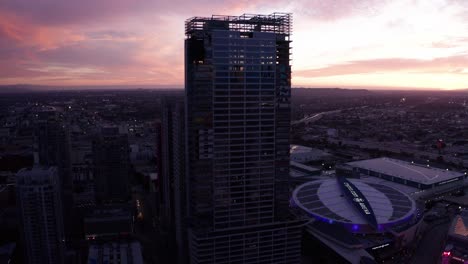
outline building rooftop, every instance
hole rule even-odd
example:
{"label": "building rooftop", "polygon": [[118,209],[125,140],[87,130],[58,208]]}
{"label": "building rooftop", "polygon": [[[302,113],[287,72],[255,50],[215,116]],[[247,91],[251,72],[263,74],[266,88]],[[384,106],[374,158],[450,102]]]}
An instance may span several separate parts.
{"label": "building rooftop", "polygon": [[415,182],[423,184],[431,184],[449,181],[455,181],[457,177],[464,176],[464,173],[440,169],[441,168],[430,167],[405,161],[382,157],[384,158],[379,158],[346,163],[350,166],[368,170]]}
{"label": "building rooftop", "polygon": [[313,149],[309,147],[298,145],[291,145],[290,148],[290,153],[307,153],[313,151]]}
{"label": "building rooftop", "polygon": [[393,182],[383,179],[375,177],[369,176],[361,176],[360,179],[365,182],[367,183],[371,183],[385,185],[396,189],[402,192],[411,196],[412,194],[416,193],[421,192],[421,190],[415,187],[413,187],[399,183]]}
{"label": "building rooftop", "polygon": [[319,149],[308,147],[300,145],[292,145],[294,144],[290,145],[290,154],[303,154],[301,153],[308,154],[313,154],[316,156],[330,156],[331,154]]}
{"label": "building rooftop", "polygon": [[16,175],[17,184],[33,185],[37,185],[48,184],[55,182],[56,178],[57,169],[56,167],[34,166],[35,167],[21,169]]}
{"label": "building rooftop", "polygon": [[132,231],[132,217],[130,211],[115,209],[117,210],[102,210],[94,211],[94,214],[87,215],[84,219],[84,228],[87,240],[93,240],[100,237],[115,237],[121,235],[125,236],[129,235]]}
{"label": "building rooftop", "polygon": [[321,170],[321,169],[305,165],[294,161],[290,161],[290,176],[295,177],[301,177],[315,175],[320,174]]}
{"label": "building rooftop", "polygon": [[263,32],[283,34],[289,35],[292,31],[292,15],[289,13],[280,13],[276,12],[268,15],[254,14],[245,14],[238,16],[234,16],[214,15],[210,17],[193,17],[186,20],[185,25],[185,33],[188,35],[196,31],[204,30],[210,27],[213,29],[221,29],[233,31],[248,32]]}
{"label": "building rooftop", "polygon": [[112,242],[101,244],[93,244],[89,246],[88,261],[89,264],[96,263],[106,263],[110,264],[125,263],[144,264],[142,255],[141,246],[139,242],[133,241],[135,242]]}
{"label": "building rooftop", "polygon": [[455,237],[464,241],[468,242],[468,215],[464,214],[455,216],[454,220],[453,220],[448,232],[449,236]]}
{"label": "building rooftop", "polygon": [[[416,208],[415,202],[407,195],[389,186],[374,183],[370,183],[357,179],[347,179],[343,180],[335,179],[327,179],[313,181],[303,184],[296,188],[293,193],[293,200],[296,205],[309,215],[315,218],[332,224],[336,223],[340,223],[344,225],[351,226],[353,231],[359,231],[359,226],[366,225],[378,225],[391,226],[414,215]],[[347,195],[347,190],[354,196]]]}
{"label": "building rooftop", "polygon": [[85,219],[85,221],[107,221],[110,219],[126,219],[130,217],[131,215],[129,211],[124,209],[113,209],[111,210],[94,210],[92,214],[88,214]]}

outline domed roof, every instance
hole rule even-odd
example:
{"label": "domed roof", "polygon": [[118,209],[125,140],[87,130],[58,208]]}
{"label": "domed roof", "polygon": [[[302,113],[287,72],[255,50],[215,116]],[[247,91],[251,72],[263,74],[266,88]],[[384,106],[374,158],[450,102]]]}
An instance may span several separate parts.
{"label": "domed roof", "polygon": [[297,187],[293,193],[293,200],[296,205],[309,215],[317,219],[323,220],[332,223],[341,223],[346,225],[350,225],[357,229],[362,225],[372,226],[376,229],[381,227],[400,223],[406,219],[414,215],[416,208],[414,200],[406,194],[391,187],[385,185],[363,181],[358,179],[351,179],[339,178],[337,179],[331,179],[319,180],[308,182]]}

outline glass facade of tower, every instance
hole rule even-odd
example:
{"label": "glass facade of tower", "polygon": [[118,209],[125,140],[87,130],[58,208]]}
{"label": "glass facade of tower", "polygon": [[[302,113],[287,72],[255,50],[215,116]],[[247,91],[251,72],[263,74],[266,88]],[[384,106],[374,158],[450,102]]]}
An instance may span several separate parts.
{"label": "glass facade of tower", "polygon": [[[291,20],[291,14],[275,13],[270,15],[244,15],[237,17],[228,16],[190,19],[186,22],[186,114],[187,144],[188,214],[191,220],[190,252],[193,263],[267,263],[298,263],[300,240],[300,223],[287,221],[288,211],[289,138],[291,71],[289,60]],[[276,250],[289,261],[283,262],[278,255],[273,262],[271,258]],[[281,249],[289,248],[285,254]],[[266,250],[260,244],[268,245]]]}
{"label": "glass facade of tower", "polygon": [[214,209],[213,219],[215,229],[273,222],[274,195],[275,127],[275,78],[275,34],[271,33],[254,32],[250,38],[242,38],[241,32],[221,31],[212,31],[212,49],[214,70],[213,95],[213,159]]}

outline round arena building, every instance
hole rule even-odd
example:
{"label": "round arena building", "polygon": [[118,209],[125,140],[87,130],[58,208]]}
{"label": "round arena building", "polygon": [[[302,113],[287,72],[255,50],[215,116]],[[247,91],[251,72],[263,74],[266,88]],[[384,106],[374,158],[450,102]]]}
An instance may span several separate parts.
{"label": "round arena building", "polygon": [[384,185],[376,183],[368,182],[358,179],[352,179],[341,177],[334,179],[329,179],[317,180],[305,183],[299,186],[293,191],[292,202],[297,209],[302,213],[321,221],[331,224],[339,224],[352,233],[362,233],[366,234],[386,232],[394,227],[401,226],[415,218],[417,212],[415,203],[413,199],[404,193],[394,188]]}

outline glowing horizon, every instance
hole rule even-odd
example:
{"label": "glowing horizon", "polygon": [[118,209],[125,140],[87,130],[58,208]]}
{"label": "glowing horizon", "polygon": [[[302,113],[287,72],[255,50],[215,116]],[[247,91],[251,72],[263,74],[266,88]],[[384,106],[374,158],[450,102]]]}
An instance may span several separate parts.
{"label": "glowing horizon", "polygon": [[307,0],[287,1],[283,0],[217,1],[201,0],[193,3],[180,0],[164,1],[124,0],[90,0],[74,1],[48,0],[41,1],[25,0],[8,0],[0,2],[0,84],[62,85],[66,86],[131,85],[183,86],[184,71],[183,60],[184,20],[193,16],[210,16],[214,14],[240,15],[244,13],[256,13],[289,12],[293,14],[292,54],[293,87],[319,87],[405,89],[436,89],[449,90],[468,89],[468,1],[460,0],[335,0],[331,1]]}

